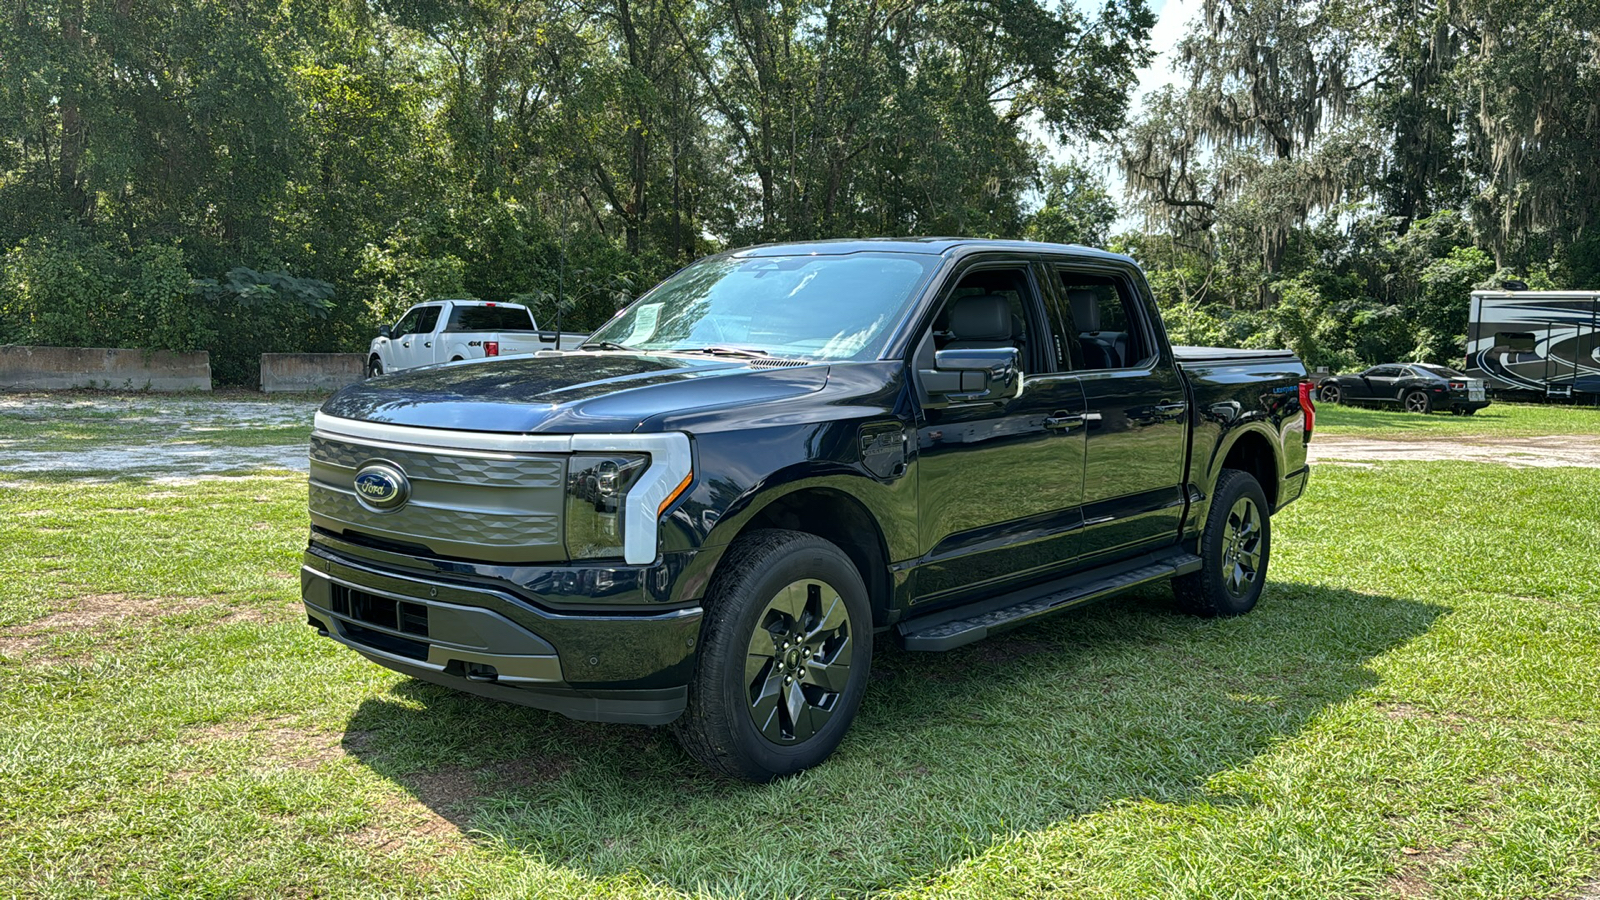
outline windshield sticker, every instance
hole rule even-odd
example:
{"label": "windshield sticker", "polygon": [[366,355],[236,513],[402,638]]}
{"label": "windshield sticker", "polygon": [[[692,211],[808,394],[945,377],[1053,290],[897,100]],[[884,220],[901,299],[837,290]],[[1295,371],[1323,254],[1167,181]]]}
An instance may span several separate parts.
{"label": "windshield sticker", "polygon": [[633,329],[621,343],[631,346],[637,346],[651,339],[656,332],[660,314],[663,304],[659,303],[651,303],[639,306],[634,313]]}

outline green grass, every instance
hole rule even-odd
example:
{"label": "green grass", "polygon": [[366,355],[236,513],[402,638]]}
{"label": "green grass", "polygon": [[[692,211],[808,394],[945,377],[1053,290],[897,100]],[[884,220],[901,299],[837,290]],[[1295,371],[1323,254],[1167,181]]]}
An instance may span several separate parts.
{"label": "green grass", "polygon": [[0,895],[447,896],[905,896],[1573,898],[1600,869],[1600,599],[1592,557],[1600,541],[1600,469],[1520,470],[1465,462],[1318,468],[1306,497],[1277,518],[1271,583],[1258,611],[1233,621],[1199,621],[1170,613],[1163,589],[1146,590],[941,656],[880,650],[861,716],[834,761],[777,785],[751,786],[707,776],[659,730],[579,723],[407,681],[313,634],[297,606],[299,551],[305,540],[303,477],[289,475],[179,484],[9,476],[0,490]]}
{"label": "green grass", "polygon": [[1517,404],[1496,402],[1469,417],[1455,416],[1442,412],[1426,415],[1408,413],[1392,407],[1367,407],[1318,403],[1316,430],[1318,434],[1372,437],[1427,438],[1435,435],[1458,436],[1472,435],[1516,437],[1547,435],[1600,434],[1600,408],[1550,404]]}

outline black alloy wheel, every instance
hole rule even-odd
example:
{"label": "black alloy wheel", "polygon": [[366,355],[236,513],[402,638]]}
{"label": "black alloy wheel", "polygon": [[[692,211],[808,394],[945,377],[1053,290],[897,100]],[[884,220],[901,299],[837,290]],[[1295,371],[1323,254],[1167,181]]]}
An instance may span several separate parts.
{"label": "black alloy wheel", "polygon": [[766,605],[750,638],[745,665],[748,711],[755,726],[771,742],[785,744],[809,740],[829,722],[850,680],[850,625],[841,596],[831,585],[816,579],[802,579],[783,587]]}
{"label": "black alloy wheel", "polygon": [[1222,561],[1224,584],[1232,597],[1241,598],[1248,594],[1263,572],[1263,512],[1251,496],[1240,496],[1230,509],[1225,521],[1222,539]]}
{"label": "black alloy wheel", "polygon": [[857,711],[871,666],[873,618],[864,582],[851,560],[839,547],[813,534],[765,528],[739,537],[719,564],[704,601],[706,612],[685,713],[671,725],[684,750],[711,769],[746,780],[764,782],[815,766],[828,758],[842,740]]}
{"label": "black alloy wheel", "polygon": [[1174,596],[1180,609],[1192,614],[1208,617],[1241,615],[1255,608],[1263,589],[1269,564],[1271,543],[1270,510],[1264,491],[1254,476],[1241,470],[1224,469],[1213,491],[1199,548],[1202,564],[1200,570],[1172,579]]}
{"label": "black alloy wheel", "polygon": [[1333,404],[1339,404],[1341,401],[1341,390],[1337,383],[1330,383],[1322,386],[1319,393],[1321,400],[1326,403]]}
{"label": "black alloy wheel", "polygon": [[1407,412],[1426,414],[1432,412],[1432,405],[1431,400],[1427,393],[1418,390],[1406,393],[1403,399],[1404,407]]}

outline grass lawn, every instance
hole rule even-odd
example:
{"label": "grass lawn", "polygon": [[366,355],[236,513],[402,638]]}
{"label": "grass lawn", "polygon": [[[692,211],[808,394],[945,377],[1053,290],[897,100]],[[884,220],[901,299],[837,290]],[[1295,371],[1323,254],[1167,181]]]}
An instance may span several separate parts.
{"label": "grass lawn", "polygon": [[[834,761],[790,780],[759,788],[709,777],[660,730],[579,723],[411,682],[314,635],[298,606],[298,553],[305,541],[304,476],[286,473],[175,483],[0,472],[0,785],[0,896],[206,895],[211,896],[831,896],[1309,897],[1572,898],[1600,895],[1600,597],[1593,554],[1600,543],[1600,469],[1521,470],[1469,462],[1319,467],[1306,497],[1277,518],[1271,583],[1258,611],[1233,621],[1201,621],[1170,613],[1164,589],[1146,590],[940,656],[881,649],[861,716]],[[1468,419],[1432,418],[1439,427],[1534,428],[1548,408],[1502,406]],[[1389,428],[1363,411],[1322,408],[1329,433]]]}
{"label": "grass lawn", "polygon": [[1434,435],[1445,435],[1499,437],[1584,434],[1600,434],[1600,408],[1552,404],[1517,404],[1496,402],[1469,417],[1456,416],[1443,412],[1426,415],[1408,413],[1393,407],[1372,407],[1341,405],[1318,402],[1316,432],[1332,435],[1426,439]]}

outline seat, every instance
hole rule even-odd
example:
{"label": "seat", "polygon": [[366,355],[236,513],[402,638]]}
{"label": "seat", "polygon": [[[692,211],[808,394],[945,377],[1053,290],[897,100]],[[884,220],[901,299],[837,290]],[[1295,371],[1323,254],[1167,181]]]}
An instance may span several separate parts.
{"label": "seat", "polygon": [[944,345],[944,349],[991,349],[1017,346],[1013,331],[1013,318],[1008,301],[1002,296],[994,294],[961,297],[950,307],[948,319],[951,340]]}
{"label": "seat", "polygon": [[1098,336],[1100,322],[1099,295],[1093,290],[1074,290],[1067,293],[1075,322],[1080,332],[1078,340],[1084,355],[1086,367],[1092,369],[1107,369],[1120,367],[1114,345]]}

